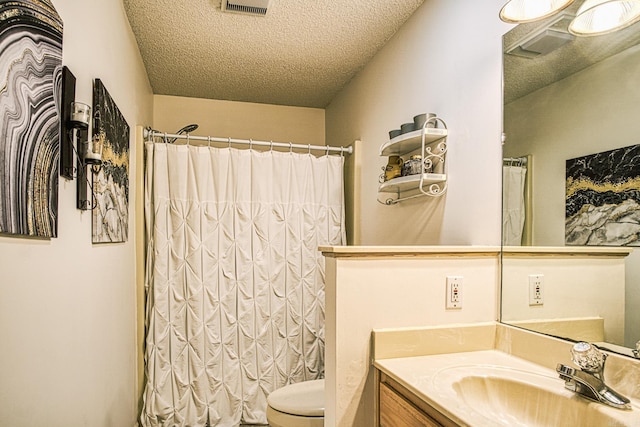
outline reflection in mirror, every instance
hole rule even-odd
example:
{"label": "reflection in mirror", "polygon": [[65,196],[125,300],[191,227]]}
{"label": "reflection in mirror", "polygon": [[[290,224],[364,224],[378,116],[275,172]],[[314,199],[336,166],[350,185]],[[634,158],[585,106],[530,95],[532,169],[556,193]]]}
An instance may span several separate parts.
{"label": "reflection in mirror", "polygon": [[[567,9],[545,20],[516,26],[503,37],[504,95],[503,230],[502,321],[574,340],[586,339],[627,355],[640,339],[640,251],[633,248],[640,246],[640,171],[640,115],[640,23],[614,33],[592,37],[576,37],[568,33],[567,27],[581,4],[580,0]],[[540,279],[542,297],[532,303],[533,294]]]}

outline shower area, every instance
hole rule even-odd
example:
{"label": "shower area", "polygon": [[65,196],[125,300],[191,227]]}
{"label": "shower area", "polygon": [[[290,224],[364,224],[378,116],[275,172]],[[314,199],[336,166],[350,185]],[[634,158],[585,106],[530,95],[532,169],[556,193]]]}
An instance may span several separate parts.
{"label": "shower area", "polygon": [[145,291],[145,383],[140,421],[143,426],[237,426],[243,424],[266,424],[267,396],[274,390],[289,384],[324,377],[324,260],[318,246],[346,244],[344,220],[344,156],[351,148],[321,146],[191,135],[198,125],[189,125],[171,135],[145,128],[144,157],[144,195],[146,240]]}
{"label": "shower area", "polygon": [[532,169],[532,155],[517,157],[511,157],[503,158],[503,187],[502,210],[502,227],[503,245],[509,246],[532,245],[532,202],[531,198],[532,192],[532,181],[531,177]]}

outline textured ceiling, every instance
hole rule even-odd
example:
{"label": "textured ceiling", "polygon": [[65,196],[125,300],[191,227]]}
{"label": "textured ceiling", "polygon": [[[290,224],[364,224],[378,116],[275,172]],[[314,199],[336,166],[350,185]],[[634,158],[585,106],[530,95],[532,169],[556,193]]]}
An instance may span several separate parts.
{"label": "textured ceiling", "polygon": [[[635,24],[629,27],[611,34],[588,37],[579,37],[555,50],[543,56],[539,56],[534,59],[505,54],[503,59],[504,73],[504,102],[508,103],[561,79],[565,78],[595,63],[603,60],[640,42],[640,24]],[[527,35],[537,32],[540,28],[549,26],[558,16],[542,21],[518,25],[503,37],[503,44],[507,49],[519,40],[526,39]],[[577,1],[564,11],[570,16],[569,21],[575,14],[582,1]],[[557,25],[553,25],[549,28],[562,28],[562,22]],[[564,31],[568,22],[564,21]]]}
{"label": "textured ceiling", "polygon": [[267,15],[262,17],[221,11],[221,0],[122,0],[137,41],[154,94],[168,95],[324,108],[337,93],[384,45],[425,0],[271,0]]}

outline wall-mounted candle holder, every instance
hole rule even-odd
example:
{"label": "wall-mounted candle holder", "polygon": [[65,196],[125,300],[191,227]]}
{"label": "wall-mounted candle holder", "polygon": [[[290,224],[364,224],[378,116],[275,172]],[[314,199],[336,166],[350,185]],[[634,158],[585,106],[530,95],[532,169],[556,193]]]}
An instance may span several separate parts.
{"label": "wall-mounted candle holder", "polygon": [[[77,184],[77,208],[83,210],[89,210],[93,209],[94,205],[93,179],[94,173],[98,173],[102,164],[102,160],[103,140],[96,134],[92,139],[88,139],[85,133],[85,137],[78,143],[79,149],[78,167],[79,173],[79,178]],[[89,185],[90,192],[86,190]]]}
{"label": "wall-mounted candle holder", "polygon": [[89,125],[91,118],[91,107],[87,104],[80,102],[75,101],[71,103],[71,108],[70,123],[72,128],[87,129]]}
{"label": "wall-mounted candle holder", "polygon": [[94,165],[102,163],[102,157],[103,141],[96,135],[91,139],[83,142],[82,145],[81,155],[84,159],[84,164],[90,164]]}
{"label": "wall-mounted candle holder", "polygon": [[99,171],[102,161],[103,140],[98,137],[89,140],[89,130],[92,118],[92,107],[88,104],[75,101],[75,92],[76,78],[65,65],[62,74],[62,83],[60,149],[60,175],[70,180],[77,177],[77,208],[83,210],[90,210],[94,208],[93,183],[93,172]]}
{"label": "wall-mounted candle holder", "polygon": [[[95,142],[88,137],[89,133],[89,126],[91,119],[91,106],[85,103],[75,101],[71,103],[70,124],[73,134],[73,139],[75,142],[77,157],[77,208],[83,210],[88,210],[92,209],[94,204],[92,199],[89,195],[93,196],[93,175],[89,165],[101,165],[102,143],[99,141]],[[91,189],[90,193],[87,190],[87,184]]]}

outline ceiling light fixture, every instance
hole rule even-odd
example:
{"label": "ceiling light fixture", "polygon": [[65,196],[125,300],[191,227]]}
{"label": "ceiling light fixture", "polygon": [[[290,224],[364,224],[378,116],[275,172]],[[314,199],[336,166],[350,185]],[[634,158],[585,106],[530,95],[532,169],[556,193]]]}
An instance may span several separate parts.
{"label": "ceiling light fixture", "polygon": [[629,26],[640,20],[640,0],[585,0],[578,10],[576,18],[570,23],[569,30],[572,34],[580,36],[588,36],[606,34]]}
{"label": "ceiling light fixture", "polygon": [[568,7],[575,0],[510,0],[501,8],[499,15],[502,21],[510,23],[523,23],[530,22],[546,18]]}

